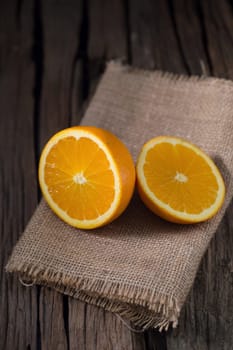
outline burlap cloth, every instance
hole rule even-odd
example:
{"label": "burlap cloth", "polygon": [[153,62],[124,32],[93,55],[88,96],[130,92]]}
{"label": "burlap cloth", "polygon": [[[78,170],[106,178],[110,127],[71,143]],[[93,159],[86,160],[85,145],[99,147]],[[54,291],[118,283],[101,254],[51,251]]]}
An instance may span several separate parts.
{"label": "burlap cloth", "polygon": [[108,129],[114,133],[128,146],[135,160],[142,145],[149,139],[157,135],[173,135],[185,138],[201,147],[212,157],[222,172],[227,188],[225,203],[221,211],[210,221],[200,224],[185,226],[166,222],[152,214],[142,203],[136,193],[128,208],[120,218],[105,227],[91,231],[83,231],[70,227],[57,218],[42,200],[21,238],[14,249],[6,269],[19,274],[21,278],[45,285],[84,301],[101,306],[130,320],[139,326],[165,328],[171,323],[176,326],[180,310],[191,287],[201,259],[230,201],[233,191],[232,173],[233,167],[233,82],[213,78],[181,77],[166,73],[138,71],[110,62],[82,122],[83,125],[94,125]]}

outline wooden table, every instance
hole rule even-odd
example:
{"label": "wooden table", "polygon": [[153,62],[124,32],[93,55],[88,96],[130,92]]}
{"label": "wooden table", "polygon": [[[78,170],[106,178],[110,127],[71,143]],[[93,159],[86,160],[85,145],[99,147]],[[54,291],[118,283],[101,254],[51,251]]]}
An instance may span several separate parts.
{"label": "wooden table", "polygon": [[177,73],[211,75],[233,79],[233,6],[226,0],[202,0],[185,1],[163,0],[159,1],[119,0],[17,0],[1,0],[0,5],[0,106],[1,110],[0,125],[0,173],[1,228],[0,263],[0,350],[43,349],[117,350],[166,349],[190,350],[203,349],[229,350],[233,348],[233,223],[230,207],[201,264],[195,283],[181,315],[179,328],[166,334],[153,331],[137,334],[130,332],[115,315],[65,296],[43,287],[24,288],[16,278],[5,274],[4,267],[13,247],[37,205],[40,198],[37,176],[38,158],[45,141],[55,132],[70,125],[78,124],[101,76],[106,60],[118,58],[137,67],[166,70]]}

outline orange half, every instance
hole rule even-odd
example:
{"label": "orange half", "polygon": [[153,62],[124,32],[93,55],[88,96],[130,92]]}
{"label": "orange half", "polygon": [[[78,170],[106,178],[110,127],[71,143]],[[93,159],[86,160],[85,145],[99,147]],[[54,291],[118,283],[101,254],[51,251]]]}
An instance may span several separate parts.
{"label": "orange half", "polygon": [[223,179],[218,169],[212,160],[198,147],[180,138],[165,136],[160,136],[148,141],[143,147],[138,158],[137,167],[137,185],[140,197],[147,206],[155,213],[166,220],[177,223],[194,223],[204,221],[215,215],[222,205],[225,195],[225,187]]}
{"label": "orange half", "polygon": [[126,146],[115,136],[106,130],[94,127],[86,126],[88,127],[80,126],[66,129],[54,135],[45,146],[41,155],[39,166],[39,182],[44,197],[51,208],[57,215],[67,223],[75,227],[86,229],[92,229],[107,224],[119,216],[126,208],[131,198],[134,189],[135,181],[135,170],[133,160]]}

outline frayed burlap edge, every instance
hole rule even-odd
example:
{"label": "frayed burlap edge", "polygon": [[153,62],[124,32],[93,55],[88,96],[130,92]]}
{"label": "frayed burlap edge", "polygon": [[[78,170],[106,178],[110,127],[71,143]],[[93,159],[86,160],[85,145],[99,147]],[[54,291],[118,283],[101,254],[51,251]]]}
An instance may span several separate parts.
{"label": "frayed burlap edge", "polygon": [[138,74],[142,76],[149,77],[152,79],[164,78],[174,82],[194,82],[198,83],[202,81],[209,83],[213,83],[213,84],[221,82],[223,84],[227,87],[233,87],[233,81],[230,79],[218,77],[210,76],[203,73],[202,75],[196,75],[180,74],[167,71],[157,70],[152,70],[140,68],[126,64],[125,62],[119,59],[115,59],[106,62],[106,68],[109,67],[111,68],[111,71],[122,72],[134,73]]}
{"label": "frayed burlap edge", "polygon": [[177,326],[180,309],[177,299],[173,296],[164,295],[158,292],[136,286],[132,286],[103,280],[95,280],[78,276],[74,284],[74,278],[68,276],[64,273],[54,271],[49,268],[45,268],[41,266],[25,263],[18,264],[11,258],[6,266],[6,272],[11,273],[17,273],[18,277],[24,281],[45,286],[50,287],[60,292],[78,299],[87,303],[102,307],[106,310],[116,313],[122,317],[132,322],[135,326],[140,327],[144,330],[151,328],[156,328],[160,330],[168,330],[170,323],[174,329]]}

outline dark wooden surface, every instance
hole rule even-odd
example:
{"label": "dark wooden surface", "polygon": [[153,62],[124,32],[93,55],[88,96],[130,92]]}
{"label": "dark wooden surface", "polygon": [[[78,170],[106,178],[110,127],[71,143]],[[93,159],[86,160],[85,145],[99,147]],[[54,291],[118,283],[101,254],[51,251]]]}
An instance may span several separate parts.
{"label": "dark wooden surface", "polygon": [[161,334],[151,330],[141,334],[131,333],[115,315],[42,287],[24,288],[15,277],[5,275],[4,267],[13,247],[33,212],[40,198],[37,179],[37,169],[39,154],[46,140],[59,129],[78,124],[100,78],[106,60],[117,58],[138,67],[167,70],[177,73],[211,75],[233,79],[233,4],[226,0],[163,0],[157,1],[121,0],[1,0],[0,5],[0,198],[1,207],[0,214],[0,281],[0,350],[42,349],[99,350],[124,349],[131,350],[176,350],[223,350],[233,350],[233,231],[232,204],[229,209],[201,264],[195,283],[182,313],[178,329]]}

